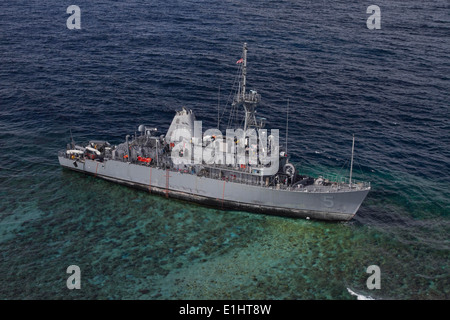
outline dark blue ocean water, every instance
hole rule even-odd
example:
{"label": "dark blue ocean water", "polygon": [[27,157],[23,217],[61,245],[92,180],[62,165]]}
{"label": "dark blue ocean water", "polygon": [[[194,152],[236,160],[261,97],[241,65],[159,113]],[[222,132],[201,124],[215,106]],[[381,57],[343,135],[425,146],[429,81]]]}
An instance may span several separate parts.
{"label": "dark blue ocean water", "polygon": [[[81,1],[74,2],[21,0],[0,2],[0,299],[356,299],[347,289],[378,299],[449,299],[450,121],[450,27],[449,4],[446,0],[426,1],[217,1]],[[165,133],[176,110],[184,106],[193,110],[205,129],[216,124],[219,86],[223,108],[232,86],[244,41],[248,43],[248,88],[257,89],[263,100],[258,112],[268,118],[267,128],[278,128],[283,141],[287,102],[289,98],[289,153],[301,172],[312,174],[342,173],[350,159],[352,134],[356,134],[355,178],[371,181],[373,189],[354,219],[347,223],[327,223],[213,209],[167,199],[60,169],[56,153],[70,141],[70,129],[77,143],[100,138],[119,144],[141,124],[154,125]],[[81,7],[81,30],[68,30],[66,8],[73,3]],[[374,4],[381,8],[381,30],[368,30],[366,7]],[[82,277],[80,290],[67,290],[68,265],[79,265]],[[381,289],[368,290],[366,283],[369,265],[381,267]]]}

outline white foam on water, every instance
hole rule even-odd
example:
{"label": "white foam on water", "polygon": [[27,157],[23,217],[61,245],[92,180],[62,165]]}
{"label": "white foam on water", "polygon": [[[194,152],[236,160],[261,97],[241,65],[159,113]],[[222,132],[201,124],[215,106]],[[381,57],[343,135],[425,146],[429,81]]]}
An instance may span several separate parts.
{"label": "white foam on water", "polygon": [[350,289],[348,288],[347,287],[347,291],[352,295],[357,297],[357,300],[375,300],[372,297],[368,296],[366,296],[356,293]]}

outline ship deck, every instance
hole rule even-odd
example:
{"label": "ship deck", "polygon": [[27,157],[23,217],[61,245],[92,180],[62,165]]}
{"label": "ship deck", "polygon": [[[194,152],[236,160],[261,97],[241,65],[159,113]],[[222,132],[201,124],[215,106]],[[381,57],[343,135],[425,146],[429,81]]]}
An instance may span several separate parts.
{"label": "ship deck", "polygon": [[[258,167],[244,166],[246,167],[232,167],[221,165],[209,165],[185,166],[181,168],[172,167],[168,168],[163,165],[159,165],[136,161],[128,161],[124,159],[114,159],[107,157],[101,161],[97,159],[95,161],[103,162],[112,161],[126,162],[141,166],[149,167],[202,177],[223,181],[231,182],[256,186],[269,189],[289,191],[291,192],[314,193],[327,193],[350,192],[354,191],[371,190],[370,182],[358,182],[353,180],[352,184],[349,183],[348,178],[341,177],[338,181],[334,181],[323,176],[318,177],[322,178],[326,181],[330,181],[326,185],[314,184],[304,186],[302,185],[293,187],[282,183],[274,184],[270,177],[265,177],[255,173],[254,170],[258,170]],[[65,151],[60,151],[57,155],[65,158],[69,158]],[[84,159],[73,159],[83,163]]]}

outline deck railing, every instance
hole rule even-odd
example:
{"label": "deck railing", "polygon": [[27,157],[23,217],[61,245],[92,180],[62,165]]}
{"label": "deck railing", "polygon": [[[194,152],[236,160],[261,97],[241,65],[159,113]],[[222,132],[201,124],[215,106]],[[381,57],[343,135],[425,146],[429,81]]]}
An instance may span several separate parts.
{"label": "deck railing", "polygon": [[[294,186],[287,186],[283,183],[275,184],[271,179],[271,183],[268,186],[264,177],[262,181],[260,176],[252,175],[251,170],[256,168],[247,166],[242,168],[240,167],[234,168],[226,168],[216,165],[212,165],[210,166],[203,166],[206,170],[203,175],[196,173],[202,176],[218,180],[238,183],[257,186],[273,189],[275,189],[302,192],[319,192],[323,193],[330,192],[343,192],[355,190],[362,190],[370,188],[370,182],[357,181],[353,179],[351,185],[348,178],[331,174],[319,176],[328,185],[315,184],[304,186],[300,185]],[[193,172],[193,167],[184,169],[168,168],[164,168],[164,161],[161,161],[159,167],[155,163],[151,164],[138,161],[130,161],[126,158],[116,157],[115,161],[128,162],[139,165],[146,166],[157,167],[175,172],[190,174]],[[58,156],[69,158],[71,157],[65,151],[59,151]],[[105,157],[104,161],[113,160],[109,157]],[[229,179],[232,173],[233,178]]]}

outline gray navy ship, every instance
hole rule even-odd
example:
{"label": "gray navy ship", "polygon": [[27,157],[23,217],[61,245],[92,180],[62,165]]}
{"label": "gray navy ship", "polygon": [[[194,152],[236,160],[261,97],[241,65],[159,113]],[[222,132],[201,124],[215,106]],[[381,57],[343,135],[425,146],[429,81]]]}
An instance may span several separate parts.
{"label": "gray navy ship", "polygon": [[262,97],[254,90],[247,91],[246,85],[247,71],[247,45],[244,43],[242,57],[236,62],[239,66],[238,83],[232,103],[232,113],[237,114],[239,109],[242,115],[237,124],[228,126],[225,135],[217,128],[209,129],[203,132],[201,122],[196,120],[194,112],[183,107],[177,111],[166,134],[159,134],[158,129],[144,125],[138,127],[138,133],[126,136],[125,142],[118,145],[111,145],[108,141],[94,140],[82,145],[76,145],[72,139],[65,150],[58,152],[59,163],[62,167],[121,184],[142,189],[150,193],[207,205],[226,210],[241,210],[267,214],[322,220],[345,221],[352,219],[370,190],[370,183],[352,181],[354,138],[353,142],[349,179],[330,179],[323,176],[313,177],[299,174],[296,168],[289,160],[286,151],[279,147],[279,130],[265,130],[266,119],[256,117],[256,110]]}

